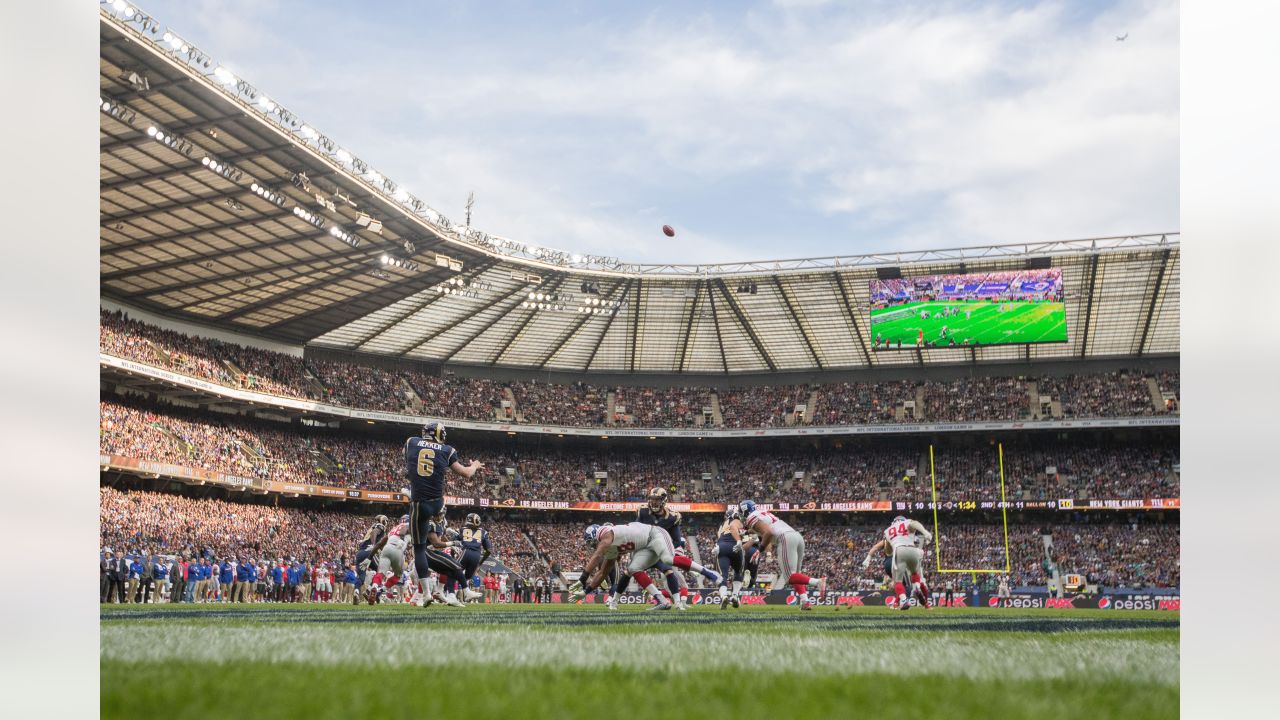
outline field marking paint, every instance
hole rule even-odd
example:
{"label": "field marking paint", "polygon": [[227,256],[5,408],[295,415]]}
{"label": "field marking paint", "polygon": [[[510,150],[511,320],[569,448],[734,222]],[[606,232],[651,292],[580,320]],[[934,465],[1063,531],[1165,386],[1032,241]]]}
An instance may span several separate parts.
{"label": "field marking paint", "polygon": [[[567,668],[594,669],[608,667],[637,671],[688,672],[690,657],[698,657],[699,669],[778,670],[821,676],[848,676],[870,673],[917,676],[936,674],[980,680],[998,677],[1014,680],[1063,679],[1112,680],[1176,686],[1179,679],[1178,643],[1073,635],[994,638],[939,632],[926,642],[908,643],[899,634],[883,633],[854,639],[820,634],[701,632],[662,635],[661,644],[619,645],[625,635],[596,630],[568,633],[552,628],[430,628],[346,627],[318,624],[210,627],[196,623],[105,624],[101,631],[101,660],[107,662],[193,662],[219,665],[253,662],[402,669],[411,666],[472,671],[481,664],[507,669]],[[449,647],[467,647],[467,652],[458,656],[441,651]],[[604,648],[631,647],[629,652],[601,653]]]}

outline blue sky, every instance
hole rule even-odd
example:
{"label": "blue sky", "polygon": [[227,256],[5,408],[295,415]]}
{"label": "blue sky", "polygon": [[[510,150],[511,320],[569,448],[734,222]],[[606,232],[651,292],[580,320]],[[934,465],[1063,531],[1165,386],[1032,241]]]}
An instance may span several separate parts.
{"label": "blue sky", "polygon": [[[647,262],[701,262],[817,256],[1177,230],[1178,226],[1178,10],[1176,2],[834,2],[795,0],[756,3],[432,2],[343,3],[230,0],[219,2],[148,0],[141,7],[426,202],[459,220],[468,191],[477,194],[473,225],[490,233],[540,245]],[[678,228],[675,240],[660,235],[664,222]]]}

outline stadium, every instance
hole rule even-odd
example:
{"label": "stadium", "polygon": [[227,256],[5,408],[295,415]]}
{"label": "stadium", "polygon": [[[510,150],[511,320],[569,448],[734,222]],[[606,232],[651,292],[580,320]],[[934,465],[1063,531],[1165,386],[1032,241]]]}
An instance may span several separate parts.
{"label": "stadium", "polygon": [[[278,717],[404,712],[404,689],[382,679],[410,679],[415,710],[477,714],[585,715],[662,702],[671,711],[836,716],[910,696],[923,717],[1028,717],[1053,712],[1163,718],[1178,713],[1180,575],[1180,234],[1174,232],[748,262],[651,264],[540,247],[485,233],[439,212],[289,110],[192,41],[133,5],[100,4],[100,169],[99,454],[102,715],[132,718],[178,702],[188,717],[224,717],[227,699],[249,712],[267,697],[287,697]],[[436,429],[472,475],[445,473],[443,523],[428,530],[456,565],[483,528],[484,556],[459,586],[447,571],[416,572],[418,489],[406,475],[406,440],[428,442]],[[676,520],[674,561],[608,577],[643,554],[620,539],[643,512]],[[920,573],[899,571],[897,549],[878,549],[899,516],[922,524]],[[393,529],[414,526],[396,572],[362,554],[362,542]],[[757,544],[755,564],[729,562],[722,537],[736,521],[734,554]],[[592,565],[609,531],[619,537],[611,572]]]}

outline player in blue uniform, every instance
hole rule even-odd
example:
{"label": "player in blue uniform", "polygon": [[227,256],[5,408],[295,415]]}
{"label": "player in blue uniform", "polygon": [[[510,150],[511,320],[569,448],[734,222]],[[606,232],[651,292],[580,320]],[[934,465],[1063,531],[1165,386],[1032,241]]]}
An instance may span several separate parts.
{"label": "player in blue uniform", "polygon": [[474,512],[467,515],[460,537],[462,550],[461,564],[466,582],[470,585],[478,569],[492,552],[487,530],[482,529],[480,516]]}
{"label": "player in blue uniform", "polygon": [[427,523],[421,542],[415,540],[415,564],[419,569],[419,576],[425,602],[427,594],[426,582],[420,578],[426,578],[432,571],[440,573],[444,580],[444,591],[431,596],[432,600],[458,607],[465,607],[464,602],[459,600],[456,595],[457,588],[462,587],[465,600],[477,599],[481,595],[467,588],[463,569],[460,563],[445,550],[462,547],[462,541],[448,539],[451,535],[445,515],[444,507]]}
{"label": "player in blue uniform", "polygon": [[752,544],[744,548],[744,583],[743,588],[750,590],[755,586],[759,575],[759,563],[763,556],[758,547],[758,538],[749,532],[746,537]]}
{"label": "player in blue uniform", "polygon": [[353,604],[359,604],[360,591],[377,570],[377,558],[387,538],[389,519],[384,515],[379,514],[360,542],[356,553],[357,576]]}
{"label": "player in blue uniform", "polygon": [[444,522],[444,503],[445,477],[449,470],[465,478],[470,478],[485,466],[477,460],[463,466],[456,449],[446,443],[446,429],[441,422],[430,422],[423,427],[421,435],[412,437],[406,441],[404,451],[406,474],[411,490],[410,522],[414,547],[415,567],[420,583],[424,583],[430,572],[431,555],[437,555],[436,564],[442,564],[444,558],[457,567],[457,561],[440,551],[448,546],[444,533],[445,524],[438,524],[436,536],[442,544],[438,546],[428,542],[429,526]]}
{"label": "player in blue uniform", "polygon": [[[722,610],[731,605],[736,608],[740,606],[740,593],[743,586],[743,580],[746,550],[754,547],[752,536],[744,535],[740,507],[731,504],[725,512],[725,519],[719,530],[717,541],[717,559],[721,577],[719,592]],[[729,589],[730,576],[732,579],[732,595]]]}

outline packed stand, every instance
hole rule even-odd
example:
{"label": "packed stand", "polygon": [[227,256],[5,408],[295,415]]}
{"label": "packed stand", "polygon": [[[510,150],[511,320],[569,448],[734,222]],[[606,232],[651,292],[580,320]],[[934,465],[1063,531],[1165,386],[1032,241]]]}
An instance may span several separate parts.
{"label": "packed stand", "polygon": [[917,381],[887,381],[874,383],[855,382],[829,383],[818,386],[818,406],[813,414],[815,425],[828,425],[889,424],[914,421],[909,417],[898,418],[896,410],[906,401],[915,400]]}
{"label": "packed stand", "polygon": [[583,383],[555,384],[532,380],[510,384],[517,404],[517,408],[525,423],[570,426],[601,426],[605,424],[607,390]]}
{"label": "packed stand", "polygon": [[[282,602],[331,601],[344,597],[339,584],[356,580],[354,558],[359,541],[374,520],[373,515],[259,505],[149,491],[129,491],[103,486],[99,489],[102,602],[155,602],[167,595],[171,601],[202,602]],[[496,520],[482,522],[490,534],[495,557],[514,572],[525,573],[536,570],[533,553],[515,525]],[[403,508],[388,506],[385,511],[395,523]],[[247,591],[240,595],[239,583],[249,581]],[[124,561],[123,574],[115,564]],[[345,600],[353,598],[348,588]],[[193,586],[184,592],[182,584]]]}
{"label": "packed stand", "polygon": [[1069,418],[1146,416],[1155,414],[1150,392],[1143,375],[1132,371],[1115,371],[1106,373],[1088,374],[1072,374],[1062,377],[1046,376],[1039,378],[1037,387],[1040,394],[1049,396],[1061,402],[1063,416]]}
{"label": "packed stand", "polygon": [[924,383],[924,418],[933,422],[1016,421],[1028,419],[1030,413],[1030,402],[1027,388],[1019,379],[1008,377],[1000,378],[985,377],[959,379],[943,383],[931,381]]}
{"label": "packed stand", "polygon": [[[884,448],[876,452],[848,451],[835,449],[814,453],[809,474],[808,499],[817,502],[829,501],[838,498],[849,500],[878,500],[915,498],[923,478],[918,472],[920,453],[893,448]],[[928,480],[924,476],[923,485],[927,490]]]}
{"label": "packed stand", "polygon": [[786,423],[784,418],[794,415],[796,405],[807,405],[810,393],[807,385],[778,385],[768,386],[734,387],[716,391],[725,427],[734,428],[783,427]]}
{"label": "packed stand", "polygon": [[414,413],[411,395],[400,375],[392,371],[342,362],[313,361],[309,363],[329,393],[326,401],[334,404],[395,413]]}
{"label": "packed stand", "polygon": [[430,375],[422,372],[409,370],[403,373],[423,404],[423,410],[428,416],[479,421],[499,421],[513,422],[515,418],[501,414],[503,395],[503,385],[493,380],[463,377],[448,373],[441,375]]}
{"label": "packed stand", "polygon": [[[1135,521],[1128,523],[1057,523],[1047,526],[1053,537],[1053,560],[1061,574],[1074,573],[1085,575],[1088,582],[1108,587],[1176,587],[1180,585],[1180,532],[1177,524],[1146,524]],[[942,566],[954,568],[988,568],[1002,570],[1006,563],[1003,525],[949,524],[940,530],[940,539],[934,550],[940,547]],[[1015,525],[1009,527],[1009,558],[1013,576],[1015,586],[1046,585],[1049,578],[1044,546],[1039,527]]]}
{"label": "packed stand", "polygon": [[702,422],[703,408],[710,405],[709,395],[711,391],[707,388],[658,388],[618,387],[615,392],[615,405],[625,407],[625,414],[631,416],[630,424],[639,427],[670,428],[686,428],[700,426]]}

